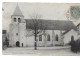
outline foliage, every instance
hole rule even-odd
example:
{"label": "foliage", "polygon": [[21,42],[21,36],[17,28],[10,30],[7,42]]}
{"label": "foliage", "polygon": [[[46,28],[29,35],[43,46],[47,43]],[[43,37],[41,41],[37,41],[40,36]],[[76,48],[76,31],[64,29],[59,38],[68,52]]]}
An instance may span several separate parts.
{"label": "foliage", "polygon": [[80,52],[80,39],[79,39],[75,41],[71,41],[69,44],[71,45],[71,51],[76,53],[79,52]]}
{"label": "foliage", "polygon": [[2,42],[2,49],[5,50],[8,46],[9,48],[9,41],[7,37],[6,36],[5,41]]}

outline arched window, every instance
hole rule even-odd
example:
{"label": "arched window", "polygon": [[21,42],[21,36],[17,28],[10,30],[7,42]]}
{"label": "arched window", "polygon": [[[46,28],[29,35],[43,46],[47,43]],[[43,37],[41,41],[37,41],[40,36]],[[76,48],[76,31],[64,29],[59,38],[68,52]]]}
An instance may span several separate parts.
{"label": "arched window", "polygon": [[54,40],[58,41],[58,35],[56,35],[56,39]]}
{"label": "arched window", "polygon": [[14,18],[14,22],[16,22],[16,18]]}
{"label": "arched window", "polygon": [[21,20],[22,19],[18,18],[18,22],[21,22]]}
{"label": "arched window", "polygon": [[71,41],[74,41],[74,36],[71,36]]}
{"label": "arched window", "polygon": [[47,41],[50,41],[50,35],[47,35]]}
{"label": "arched window", "polygon": [[42,41],[42,35],[39,35],[39,41]]}

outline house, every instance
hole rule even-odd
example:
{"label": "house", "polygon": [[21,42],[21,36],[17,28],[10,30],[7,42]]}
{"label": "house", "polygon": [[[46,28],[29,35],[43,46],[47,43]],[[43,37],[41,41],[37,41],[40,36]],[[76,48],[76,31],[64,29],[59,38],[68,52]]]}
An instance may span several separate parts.
{"label": "house", "polygon": [[[76,39],[80,38],[80,22],[74,29],[68,30],[63,33],[64,41],[64,45],[68,44],[69,42],[73,40],[78,40]],[[67,39],[67,40],[66,41],[66,39]]]}
{"label": "house", "polygon": [[4,48],[5,44],[8,48],[9,42],[7,30],[2,30],[2,45]]}
{"label": "house", "polygon": [[80,36],[80,22],[77,26],[77,27],[78,39]]}
{"label": "house", "polygon": [[7,36],[7,31],[6,30],[2,30],[2,42],[5,42],[5,40]]}
{"label": "house", "polygon": [[[64,43],[68,43],[63,41],[67,40],[67,34],[69,35],[70,33],[73,34],[74,37],[76,35],[77,37],[77,33],[73,30],[70,29],[75,29],[75,26],[72,21],[60,20],[49,20],[39,19],[43,22],[41,24],[44,24],[44,27],[46,27],[45,30],[45,32],[43,32],[39,34],[38,33],[37,40],[37,46],[41,47],[42,45],[42,47],[51,46],[64,45]],[[9,32],[9,46],[16,47],[33,47],[34,45],[35,40],[34,35],[33,36],[31,29],[32,31],[34,27],[33,26],[33,20],[31,19],[24,19],[24,15],[22,14],[20,9],[18,5],[17,6],[14,12],[11,17],[11,22]],[[68,31],[66,30],[71,30],[71,31],[65,35],[65,39],[63,36],[63,32]],[[70,40],[71,38],[71,34],[69,38]],[[43,30],[42,27],[41,30]],[[37,23],[39,24],[41,23]]]}

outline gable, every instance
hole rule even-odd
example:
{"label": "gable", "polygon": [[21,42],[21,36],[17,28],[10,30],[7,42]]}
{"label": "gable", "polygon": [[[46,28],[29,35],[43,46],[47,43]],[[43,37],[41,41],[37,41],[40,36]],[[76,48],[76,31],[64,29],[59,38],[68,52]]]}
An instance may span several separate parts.
{"label": "gable", "polygon": [[63,33],[63,35],[65,35],[69,33],[73,33],[73,32],[77,34],[77,33],[74,29],[70,29],[72,30],[69,30]]}

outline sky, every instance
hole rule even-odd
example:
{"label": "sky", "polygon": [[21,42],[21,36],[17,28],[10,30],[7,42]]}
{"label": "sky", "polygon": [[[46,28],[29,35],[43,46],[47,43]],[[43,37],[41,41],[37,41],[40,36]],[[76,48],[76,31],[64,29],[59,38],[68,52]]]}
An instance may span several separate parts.
{"label": "sky", "polygon": [[[50,20],[72,20],[76,26],[79,22],[80,24],[80,19],[79,19],[75,21],[73,19],[69,19],[65,16],[67,16],[66,14],[69,10],[71,5],[72,6],[80,6],[80,4],[76,4],[62,3],[35,3],[21,2],[3,2],[2,8],[4,9],[2,12],[2,29],[9,31],[9,26],[11,22],[11,16],[14,12],[15,9],[18,3],[18,5],[21,11],[24,16],[24,19],[30,19],[30,15],[34,14],[32,13],[37,13],[43,16],[42,17],[41,19]],[[71,16],[69,15],[68,15],[69,18]]]}

